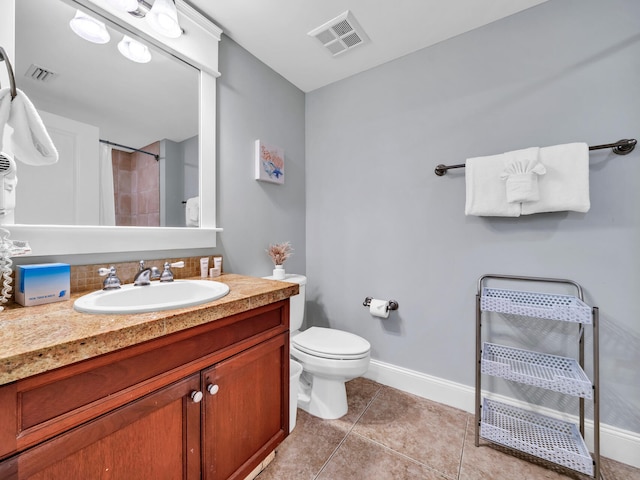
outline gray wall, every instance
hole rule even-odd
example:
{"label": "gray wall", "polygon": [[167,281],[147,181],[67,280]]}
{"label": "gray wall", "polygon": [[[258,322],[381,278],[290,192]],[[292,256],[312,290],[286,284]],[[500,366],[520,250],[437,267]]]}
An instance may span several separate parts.
{"label": "gray wall", "polygon": [[198,169],[199,153],[198,136],[194,136],[181,142],[184,159],[184,198],[185,200],[199,195],[199,167]]}
{"label": "gray wall", "polygon": [[[370,340],[374,359],[471,386],[474,382],[474,299],[477,278],[489,272],[574,279],[586,288],[586,301],[601,308],[602,413],[605,422],[640,433],[640,304],[636,298],[640,283],[640,220],[639,205],[640,148],[626,156],[616,156],[608,150],[590,154],[591,210],[587,213],[560,212],[513,218],[465,217],[465,170],[450,171],[445,177],[434,176],[433,169],[438,163],[457,164],[468,158],[528,147],[583,141],[593,145],[640,137],[640,3],[634,0],[554,0],[306,95],[306,126],[308,322],[349,330]],[[361,303],[366,296],[397,300],[401,308],[387,320],[372,318]]]}
{"label": "gray wall", "polygon": [[[186,223],[186,206],[183,202],[190,198],[199,195],[199,171],[198,167],[199,153],[199,140],[197,135],[177,143],[167,139],[163,140],[161,144],[161,166],[160,170],[161,202],[162,207],[161,212],[161,225],[169,227],[184,227]],[[165,185],[172,185],[169,189],[162,188]]]}
{"label": "gray wall", "polygon": [[[218,185],[217,189],[218,223],[225,231],[218,236],[217,252],[224,255],[224,271],[259,276],[272,275],[273,265],[265,251],[269,244],[291,241],[295,253],[285,265],[287,271],[293,273],[305,273],[305,181],[304,144],[305,100],[304,93],[295,87],[225,36],[220,43],[219,69],[223,73],[218,82]],[[254,177],[254,143],[257,139],[283,148],[285,153],[285,184],[279,185],[256,181]]]}
{"label": "gray wall", "polygon": [[167,139],[161,141],[160,157],[160,199],[161,205],[160,216],[161,226],[172,227],[180,227],[185,226],[185,207],[181,202],[185,200],[184,191],[184,152],[182,143],[177,143]]}

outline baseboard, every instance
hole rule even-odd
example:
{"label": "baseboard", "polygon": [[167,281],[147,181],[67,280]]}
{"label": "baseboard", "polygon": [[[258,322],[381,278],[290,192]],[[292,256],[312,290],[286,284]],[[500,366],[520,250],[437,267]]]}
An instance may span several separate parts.
{"label": "baseboard", "polygon": [[[475,411],[475,391],[472,387],[439,378],[372,359],[368,371],[364,376],[379,383],[440,403],[472,413]],[[600,452],[602,456],[636,467],[640,469],[640,434],[601,423],[600,428]],[[590,446],[593,435],[593,422],[585,421],[586,442]],[[571,421],[577,421],[577,419],[547,409],[539,408],[535,410],[543,414],[549,412],[552,416],[566,418]],[[513,399],[492,395],[494,399],[519,406]]]}

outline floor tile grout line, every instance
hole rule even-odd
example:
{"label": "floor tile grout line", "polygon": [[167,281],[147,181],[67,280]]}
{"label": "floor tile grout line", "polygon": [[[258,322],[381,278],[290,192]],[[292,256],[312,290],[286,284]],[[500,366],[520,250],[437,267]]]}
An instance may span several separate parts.
{"label": "floor tile grout line", "polygon": [[[469,416],[466,414],[465,422],[465,426],[460,454],[460,462],[458,468],[458,472],[455,478],[448,475],[412,457],[407,455],[377,441],[355,432],[353,434],[372,442],[400,456],[409,460],[414,463],[422,466],[444,477],[454,480],[459,480],[460,476],[462,460],[462,455],[464,448],[469,420]],[[392,387],[388,387],[383,385],[373,397],[362,413],[353,425],[349,432],[350,433],[369,408],[373,402],[384,389],[396,390]],[[343,440],[346,440],[346,435]]]}
{"label": "floor tile grout line", "polygon": [[350,428],[346,432],[344,436],[337,446],[332,452],[323,464],[316,475],[314,476],[314,480],[317,480],[323,471],[342,446],[351,432],[352,432],[356,425],[369,408],[373,402],[378,396],[384,387],[385,386],[381,386],[378,390],[372,397],[366,405],[361,413],[354,421]]}
{"label": "floor tile grout line", "polygon": [[[465,447],[467,443],[468,431],[469,429],[470,415],[467,415],[465,428],[460,452],[460,456],[458,470],[457,480],[460,480],[464,455]],[[474,417],[474,421],[475,423],[475,419]]]}
{"label": "floor tile grout line", "polygon": [[428,469],[429,470],[436,473],[441,476],[451,480],[458,480],[458,475],[454,478],[441,471],[410,456],[394,449],[386,445],[375,440],[360,434],[354,431],[353,434],[365,440],[375,444],[384,449],[415,464]]}
{"label": "floor tile grout line", "polygon": [[[412,463],[423,467],[442,476],[451,480],[458,480],[459,474],[454,478],[424,463],[375,440],[353,431],[356,426],[369,409],[374,402],[381,394],[383,390],[391,388],[383,385],[371,398],[361,413],[354,422],[336,449],[332,453],[318,473],[314,480],[317,479],[320,474],[325,468],[337,452],[339,448],[343,445],[349,435],[352,434],[357,436],[367,441],[369,441],[398,456],[404,458]],[[468,424],[468,417],[466,421]],[[466,427],[465,429],[465,436],[466,434]]]}

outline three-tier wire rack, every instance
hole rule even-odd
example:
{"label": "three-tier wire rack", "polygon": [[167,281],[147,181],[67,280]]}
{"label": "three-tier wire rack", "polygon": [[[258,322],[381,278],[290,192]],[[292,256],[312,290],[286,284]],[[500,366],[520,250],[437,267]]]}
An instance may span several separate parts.
{"label": "three-tier wire rack", "polygon": [[[481,438],[500,445],[523,452],[599,479],[600,473],[599,360],[598,307],[591,307],[584,303],[582,286],[571,280],[550,278],[488,274],[479,278],[476,299],[476,334],[475,445],[479,446]],[[578,358],[560,356],[484,341],[482,331],[483,312],[495,312],[507,319],[511,316],[524,317],[533,321],[569,322],[578,325]],[[488,395],[483,397],[482,375],[491,376],[579,398],[579,424],[535,412],[530,409],[495,400]],[[490,288],[486,286],[490,279],[509,281],[510,285],[519,281],[564,284],[575,290],[577,295],[564,295],[507,289]],[[585,442],[585,400],[593,402],[593,453],[591,454]],[[591,379],[585,372],[585,327],[591,327],[593,350]]]}

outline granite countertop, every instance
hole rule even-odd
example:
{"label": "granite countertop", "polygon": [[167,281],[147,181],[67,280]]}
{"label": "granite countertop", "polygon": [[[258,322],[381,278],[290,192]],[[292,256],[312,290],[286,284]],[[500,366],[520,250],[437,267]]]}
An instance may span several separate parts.
{"label": "granite countertop", "polygon": [[0,385],[8,383],[63,366],[226,317],[285,299],[298,293],[300,287],[295,284],[233,274],[225,274],[213,280],[228,284],[231,291],[223,298],[201,305],[157,312],[133,314],[89,314],[76,312],[73,307],[74,300],[87,292],[72,294],[69,301],[29,307],[11,306],[0,312]]}

